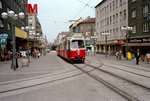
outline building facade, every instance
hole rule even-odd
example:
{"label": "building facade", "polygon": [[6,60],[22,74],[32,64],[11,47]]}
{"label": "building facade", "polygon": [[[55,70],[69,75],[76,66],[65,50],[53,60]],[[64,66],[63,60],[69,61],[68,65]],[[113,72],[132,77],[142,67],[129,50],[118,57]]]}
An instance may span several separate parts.
{"label": "building facade", "polygon": [[143,55],[144,55],[149,52],[150,52],[150,1],[148,0],[129,0],[129,26],[133,27],[133,31],[129,33],[129,41],[128,39],[129,45],[128,43],[129,51],[131,51],[134,55],[134,53],[137,49],[141,49],[140,50],[142,54]]}
{"label": "building facade", "polygon": [[[12,40],[12,29],[16,30],[15,31],[16,41],[16,50],[19,51],[25,49],[26,46],[23,44],[27,42],[27,32],[21,30],[21,27],[27,26],[28,24],[28,16],[25,16],[25,19],[22,20],[20,19],[15,20],[15,25],[13,29],[12,26],[12,18],[4,19],[3,20],[1,16],[0,17],[0,34],[7,33],[9,36],[6,41],[7,42],[3,44],[3,43],[0,44],[0,48],[1,58],[2,60],[2,55],[4,51],[12,51],[12,46],[11,42]],[[28,0],[0,0],[0,15],[3,12],[7,12],[11,10],[13,10],[16,14],[20,14],[18,13],[22,12],[26,13],[27,9],[26,10],[25,4],[27,4]]]}
{"label": "building facade", "polygon": [[107,33],[110,35],[107,35],[107,44],[108,42],[107,52],[108,50],[110,55],[115,55],[116,51],[123,50],[124,50],[124,47],[122,46],[124,43],[126,38],[125,36],[125,32],[121,30],[121,27],[125,27],[128,26],[128,0],[103,0],[94,8],[96,9],[95,14],[96,12],[96,32],[98,36],[97,44],[98,46],[97,52],[101,53],[105,53],[106,51],[106,46],[105,48],[106,43],[105,36],[102,34]]}
{"label": "building facade", "polygon": [[85,39],[85,46],[87,50],[91,50],[94,51],[95,49],[96,37],[97,39],[96,35],[95,24],[95,18],[90,18],[90,15],[88,18],[81,22],[77,24],[78,29],[79,33],[82,33]]}
{"label": "building facade", "polygon": [[[43,53],[46,47],[46,37],[43,32],[42,29],[42,27],[38,18],[36,15],[29,15],[28,20],[29,24],[28,22],[29,29],[30,27],[29,33],[30,47],[32,52],[34,49],[38,49],[41,53]],[[30,29],[33,28],[34,28],[34,30]]]}

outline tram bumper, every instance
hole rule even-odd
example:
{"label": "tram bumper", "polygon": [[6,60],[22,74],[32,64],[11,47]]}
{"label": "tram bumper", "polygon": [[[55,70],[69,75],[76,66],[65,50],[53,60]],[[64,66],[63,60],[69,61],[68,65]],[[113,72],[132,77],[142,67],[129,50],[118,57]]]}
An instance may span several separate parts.
{"label": "tram bumper", "polygon": [[81,61],[85,60],[85,57],[71,57],[71,60],[77,61]]}

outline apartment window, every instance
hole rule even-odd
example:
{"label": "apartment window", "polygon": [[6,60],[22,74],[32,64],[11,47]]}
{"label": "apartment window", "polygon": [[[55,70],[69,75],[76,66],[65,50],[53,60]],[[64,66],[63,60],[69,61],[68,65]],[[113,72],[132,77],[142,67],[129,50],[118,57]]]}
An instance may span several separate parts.
{"label": "apartment window", "polygon": [[110,15],[110,26],[112,22],[112,17]]}
{"label": "apartment window", "polygon": [[111,3],[110,2],[110,12],[112,8]]}
{"label": "apartment window", "polygon": [[16,5],[16,0],[14,0],[14,5]]}
{"label": "apartment window", "polygon": [[143,32],[148,32],[148,23],[144,23],[143,26]]}
{"label": "apartment window", "polygon": [[116,32],[118,35],[118,28],[116,28]]}
{"label": "apartment window", "polygon": [[0,27],[4,27],[4,25],[2,19],[0,19]]}
{"label": "apartment window", "polygon": [[110,30],[110,34],[112,34],[112,30]]}
{"label": "apartment window", "polygon": [[10,30],[10,23],[7,24],[8,30]]}
{"label": "apartment window", "polygon": [[113,11],[115,8],[115,1],[113,1]]}
{"label": "apartment window", "polygon": [[115,22],[115,15],[113,15],[113,25]]}
{"label": "apartment window", "polygon": [[9,10],[11,9],[7,8],[7,12],[11,11]]}
{"label": "apartment window", "polygon": [[124,10],[124,20],[126,20],[126,10]]}
{"label": "apartment window", "polygon": [[113,29],[113,34],[115,34],[115,29]]}
{"label": "apartment window", "polygon": [[135,2],[137,0],[131,0],[131,2]]}
{"label": "apartment window", "polygon": [[118,8],[118,0],[116,0],[116,8]]}
{"label": "apartment window", "polygon": [[0,0],[0,9],[2,9],[2,1]]}
{"label": "apartment window", "polygon": [[118,12],[116,15],[116,23],[118,23]]}
{"label": "apartment window", "polygon": [[145,5],[143,8],[143,16],[146,17],[148,13],[148,5]]}
{"label": "apartment window", "polygon": [[133,28],[132,33],[135,34],[136,32],[136,26],[133,26]]}
{"label": "apartment window", "polygon": [[109,24],[109,18],[107,18],[107,27]]}
{"label": "apartment window", "polygon": [[120,21],[122,21],[122,12],[120,12]]}
{"label": "apartment window", "polygon": [[122,0],[120,0],[120,6],[122,6]]}
{"label": "apartment window", "polygon": [[107,5],[107,14],[109,11],[109,5]]}
{"label": "apartment window", "polygon": [[132,18],[135,18],[136,16],[136,10],[134,10],[136,9],[132,10]]}

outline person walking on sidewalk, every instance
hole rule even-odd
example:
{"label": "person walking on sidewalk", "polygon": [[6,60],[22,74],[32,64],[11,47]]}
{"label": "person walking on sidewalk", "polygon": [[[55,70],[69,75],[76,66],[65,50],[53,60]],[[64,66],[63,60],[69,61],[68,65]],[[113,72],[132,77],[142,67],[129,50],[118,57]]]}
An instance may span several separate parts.
{"label": "person walking on sidewalk", "polygon": [[16,52],[16,68],[19,68],[18,62],[18,58],[19,54],[20,53]]}
{"label": "person walking on sidewalk", "polygon": [[122,50],[120,50],[119,53],[119,60],[123,59],[122,58]]}
{"label": "person walking on sidewalk", "polygon": [[135,52],[136,64],[139,65],[139,61],[140,55],[141,57],[140,50],[138,48],[136,54]]}
{"label": "person walking on sidewalk", "polygon": [[5,65],[7,62],[8,56],[6,51],[5,50],[4,55]]}
{"label": "person walking on sidewalk", "polygon": [[118,61],[119,57],[119,52],[117,50],[116,54],[116,58]]}

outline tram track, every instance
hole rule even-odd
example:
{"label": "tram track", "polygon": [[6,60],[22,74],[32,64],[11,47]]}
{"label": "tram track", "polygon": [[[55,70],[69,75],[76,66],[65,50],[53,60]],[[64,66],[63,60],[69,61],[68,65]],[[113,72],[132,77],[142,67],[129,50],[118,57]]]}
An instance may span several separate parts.
{"label": "tram track", "polygon": [[92,67],[98,70],[111,75],[126,81],[132,84],[136,85],[145,89],[149,91],[150,93],[150,88],[137,83],[130,80],[124,78],[113,73],[109,72],[105,70],[103,70],[98,67],[93,66],[88,64],[85,64]]}
{"label": "tram track", "polygon": [[[127,100],[128,101],[141,101],[137,99],[125,92],[114,86],[103,79],[93,74],[91,74],[91,73],[84,70],[78,66],[74,64],[72,65],[74,66],[80,70],[84,73],[88,74],[87,75],[100,83],[101,83],[107,87],[111,90],[118,94],[119,95],[123,98]],[[85,64],[88,66],[89,66],[91,65],[89,65]],[[94,68],[95,70],[98,68]],[[95,67],[93,66],[91,66],[91,67]]]}
{"label": "tram track", "polygon": [[[89,72],[87,72],[81,68],[75,65],[74,66],[79,69],[83,72],[87,74],[87,75],[91,77],[97,81],[103,84],[118,94],[124,98],[128,101],[141,101],[143,100],[139,100],[133,97],[127,93],[119,89],[103,79],[99,77],[94,74],[92,74]],[[93,62],[88,60],[88,64],[86,63],[85,63],[86,65],[91,67],[94,68],[94,69],[110,75],[111,76],[118,78],[125,81],[126,82],[127,82],[132,85],[134,85],[144,90],[145,91],[150,92],[150,88],[148,87],[135,82],[127,79],[115,74],[115,73],[110,72],[106,70],[101,69],[100,67],[104,65],[100,60],[100,62],[99,66],[97,66],[97,67],[90,64]],[[133,72],[129,72],[130,73],[141,76],[148,78],[149,78],[149,76],[141,75],[142,74],[137,74]],[[107,65],[107,66],[111,67],[108,65]],[[98,63],[97,61],[96,63]],[[116,69],[118,69],[117,67]],[[125,71],[127,72],[129,71]]]}
{"label": "tram track", "polygon": [[[85,73],[81,72],[80,72],[76,69],[72,69],[78,72],[76,73],[77,72],[73,73],[74,71],[73,72],[69,71],[67,72],[63,72],[59,75],[57,75],[59,74],[55,75],[59,77],[56,77],[52,79],[46,81],[42,81],[39,83],[33,83],[35,79],[36,80],[40,80],[46,78],[44,77],[36,78],[32,79],[28,80],[30,79],[26,80],[24,80],[16,82],[7,83],[0,85],[0,94],[3,94],[15,91],[23,90],[27,88],[30,88],[43,85],[46,84],[50,84],[56,82],[57,82],[71,78],[73,78],[81,75]],[[16,87],[17,86],[11,87],[14,85],[18,85],[18,83],[23,83],[21,82],[25,82],[26,85],[24,85]],[[50,78],[53,76],[47,76],[46,77]],[[29,84],[32,80],[32,83],[28,85],[28,82]],[[71,74],[66,74],[69,73]],[[64,75],[66,76],[61,76]],[[90,71],[92,71],[91,69]]]}
{"label": "tram track", "polygon": [[[103,62],[100,60],[96,60],[102,64],[98,67],[105,66],[106,66],[114,69],[123,71],[129,73],[133,74],[144,77],[149,78],[150,78],[150,76],[145,75],[135,72],[134,72],[127,70],[119,68],[115,66],[109,65],[105,63],[101,63]],[[150,72],[150,71],[145,70],[134,67],[133,68],[129,67],[128,67],[125,65],[119,65],[118,63],[118,66],[122,66],[133,69],[140,70],[146,72]],[[114,64],[116,63],[111,63]],[[87,61],[89,61],[88,59]]]}
{"label": "tram track", "polygon": [[[89,64],[91,63],[87,64],[85,62],[85,64],[94,68],[98,70],[111,75],[119,78],[123,80],[127,81],[132,84],[137,85],[140,87],[141,87],[149,91],[150,91],[150,88],[148,87],[135,82],[122,77],[117,75],[117,74],[110,72],[106,70],[99,68],[102,66],[107,66],[113,68],[117,69],[115,70],[120,70],[133,74],[144,77],[149,79],[150,77],[148,76],[143,75],[138,73],[136,73],[129,71],[118,68],[116,68],[116,67],[104,64],[99,60],[99,61],[101,65],[98,67],[96,67]],[[89,61],[88,59],[87,61]]]}
{"label": "tram track", "polygon": [[[141,68],[133,67],[134,66],[124,65],[124,64],[118,64],[118,63],[111,62],[109,61],[109,63],[114,64],[119,66],[124,66],[124,67],[131,68],[131,69],[140,70],[145,72],[150,72],[150,70],[142,69]],[[98,60],[95,59],[97,62],[103,62],[101,60],[98,59]],[[103,64],[103,65],[106,65],[106,64]],[[110,65],[107,65],[107,66],[110,66]],[[89,61],[87,60],[87,61]],[[94,59],[94,58],[93,58]]]}

